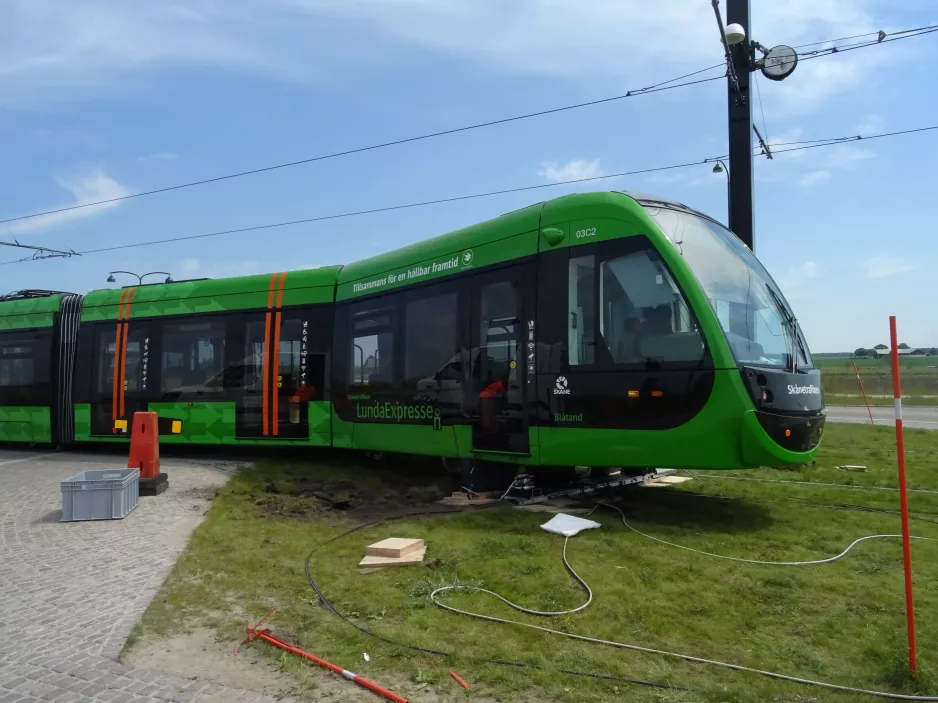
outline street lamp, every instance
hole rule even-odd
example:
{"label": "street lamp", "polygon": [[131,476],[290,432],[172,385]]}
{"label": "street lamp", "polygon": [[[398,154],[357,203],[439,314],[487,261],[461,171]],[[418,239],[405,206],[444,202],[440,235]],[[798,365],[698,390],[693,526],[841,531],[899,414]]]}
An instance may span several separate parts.
{"label": "street lamp", "polygon": [[113,274],[122,274],[134,276],[138,279],[138,285],[142,285],[143,280],[146,276],[153,275],[165,275],[166,277],[164,283],[171,283],[173,282],[170,274],[166,272],[156,271],[145,273],[141,275],[131,272],[118,270],[110,272],[106,282],[111,283],[117,282]]}
{"label": "street lamp", "polygon": [[730,176],[728,168],[722,159],[715,159],[715,163],[712,169],[712,173],[726,173],[727,189],[728,194],[727,196],[728,202],[727,206],[728,224],[731,213],[730,201],[731,199]]}

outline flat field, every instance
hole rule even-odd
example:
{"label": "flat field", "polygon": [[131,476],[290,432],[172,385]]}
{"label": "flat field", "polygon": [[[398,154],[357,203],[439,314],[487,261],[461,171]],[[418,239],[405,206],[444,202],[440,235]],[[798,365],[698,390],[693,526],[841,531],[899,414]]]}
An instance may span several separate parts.
{"label": "flat field", "polygon": [[[265,463],[242,469],[214,499],[213,507],[136,630],[124,654],[168,650],[194,633],[212,631],[219,652],[234,662],[233,648],[244,638],[247,618],[278,608],[269,621],[281,638],[393,689],[414,701],[476,700],[481,701],[847,701],[867,698],[671,658],[570,639],[517,625],[483,621],[443,610],[432,603],[428,594],[441,585],[483,586],[529,608],[560,611],[581,605],[586,595],[562,565],[563,538],[539,529],[550,515],[503,506],[375,524],[326,542],[358,525],[408,511],[442,509],[435,499],[451,488],[437,475],[400,464],[332,460],[306,463]],[[569,540],[567,559],[595,592],[593,603],[579,614],[548,618],[521,614],[483,592],[447,593],[441,599],[459,608],[563,631],[856,687],[897,692],[938,694],[938,541],[913,542],[921,675],[914,683],[907,678],[901,542],[894,538],[864,541],[834,563],[809,566],[765,566],[716,558],[649,539],[727,556],[768,561],[809,561],[835,556],[861,536],[900,532],[893,429],[886,427],[830,425],[816,462],[799,470],[713,473],[670,487],[638,487],[602,497],[620,507],[643,536],[625,526],[617,513],[601,508],[590,516],[602,525]],[[907,431],[910,489],[913,535],[938,539],[938,432]],[[371,700],[352,684],[261,642],[241,652],[294,683],[290,693],[299,699]],[[367,544],[392,536],[425,538],[428,548],[425,564],[361,574],[357,567]],[[324,606],[307,581],[303,562],[311,552],[309,571],[335,607],[357,625],[393,641],[450,653],[445,657],[418,652],[365,635]],[[562,672],[574,671],[665,684],[663,688]],[[866,473],[850,473],[834,468],[843,464],[867,465]],[[471,683],[468,694],[448,675],[451,669]],[[185,649],[190,666],[209,653]],[[529,668],[493,664],[494,659],[528,664]]]}
{"label": "flat field", "polygon": [[[900,375],[904,402],[910,405],[938,405],[938,356],[907,357],[900,360]],[[863,404],[863,397],[849,358],[822,358],[815,360],[815,364],[822,372],[822,381],[826,399],[829,404]],[[870,403],[876,405],[892,405],[893,396],[890,359],[862,359],[854,359]]]}

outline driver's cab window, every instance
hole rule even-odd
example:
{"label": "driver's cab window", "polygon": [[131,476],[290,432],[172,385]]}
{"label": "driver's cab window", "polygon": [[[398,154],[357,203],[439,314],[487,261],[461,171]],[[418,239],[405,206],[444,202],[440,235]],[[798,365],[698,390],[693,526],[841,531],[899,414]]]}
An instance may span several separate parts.
{"label": "driver's cab window", "polygon": [[597,253],[584,256],[573,256],[580,252],[572,251],[569,263],[567,326],[567,356],[569,366],[598,366],[639,365],[646,367],[664,363],[698,364],[706,353],[702,337],[687,303],[670,273],[656,251],[649,247],[621,255],[622,242],[614,242],[597,248]]}

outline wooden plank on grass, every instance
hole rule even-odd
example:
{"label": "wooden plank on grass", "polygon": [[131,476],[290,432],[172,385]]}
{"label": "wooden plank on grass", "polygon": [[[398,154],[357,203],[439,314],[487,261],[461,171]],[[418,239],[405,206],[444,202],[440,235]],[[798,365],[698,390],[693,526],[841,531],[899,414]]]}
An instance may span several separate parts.
{"label": "wooden plank on grass", "polygon": [[396,558],[400,558],[416,552],[420,550],[424,547],[424,539],[400,538],[388,538],[377,543],[367,546],[365,552],[369,556]]}
{"label": "wooden plank on grass", "polygon": [[422,562],[426,553],[426,547],[424,546],[419,551],[410,553],[400,558],[373,556],[365,556],[359,564],[359,567],[371,567],[384,566],[407,565],[417,564]]}

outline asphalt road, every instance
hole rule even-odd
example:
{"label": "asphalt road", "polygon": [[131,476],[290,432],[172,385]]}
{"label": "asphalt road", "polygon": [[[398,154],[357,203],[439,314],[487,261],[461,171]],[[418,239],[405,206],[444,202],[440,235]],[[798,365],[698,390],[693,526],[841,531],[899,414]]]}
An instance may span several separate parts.
{"label": "asphalt road", "polygon": [[[913,407],[903,406],[903,427],[938,430],[938,406]],[[866,406],[827,406],[828,413],[827,418],[829,422],[869,423],[869,415]],[[888,425],[894,425],[894,409],[889,406],[875,406],[871,408],[875,424]]]}

